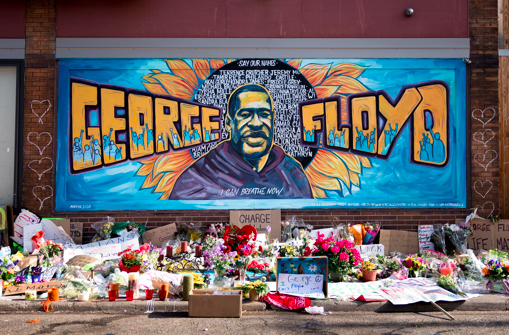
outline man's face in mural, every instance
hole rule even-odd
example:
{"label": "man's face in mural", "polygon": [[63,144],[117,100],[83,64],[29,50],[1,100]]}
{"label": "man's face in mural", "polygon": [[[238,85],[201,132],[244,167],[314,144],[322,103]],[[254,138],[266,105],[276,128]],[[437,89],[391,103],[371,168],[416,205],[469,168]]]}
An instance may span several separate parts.
{"label": "man's face in mural", "polygon": [[234,101],[229,101],[235,106],[227,116],[226,125],[230,129],[231,143],[235,150],[243,157],[255,159],[263,157],[269,153],[273,145],[273,132],[274,112],[272,107],[271,98],[267,92],[251,91],[244,91],[237,95]]}

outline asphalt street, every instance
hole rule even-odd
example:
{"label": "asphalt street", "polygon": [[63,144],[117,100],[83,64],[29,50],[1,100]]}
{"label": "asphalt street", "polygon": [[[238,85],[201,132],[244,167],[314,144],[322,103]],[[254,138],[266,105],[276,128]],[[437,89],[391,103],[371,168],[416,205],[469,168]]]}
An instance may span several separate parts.
{"label": "asphalt street", "polygon": [[[351,312],[347,313],[335,312],[325,315],[309,315],[305,313],[265,311],[266,312],[246,312],[241,319],[204,319],[188,318],[186,313],[167,313],[139,314],[96,314],[38,313],[12,314],[0,314],[0,334],[106,334],[223,334],[292,334],[296,333],[313,334],[443,334],[449,335],[456,334],[466,335],[471,334],[509,334],[509,312],[452,312],[456,320],[452,321],[440,312],[420,313],[371,313]],[[41,320],[37,323],[26,323],[37,318]]]}

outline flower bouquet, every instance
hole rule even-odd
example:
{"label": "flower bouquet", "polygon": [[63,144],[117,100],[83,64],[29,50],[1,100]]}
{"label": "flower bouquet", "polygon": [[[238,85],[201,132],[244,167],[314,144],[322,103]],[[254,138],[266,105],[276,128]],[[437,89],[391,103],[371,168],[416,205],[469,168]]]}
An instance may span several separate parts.
{"label": "flower bouquet", "polygon": [[126,272],[130,273],[133,272],[139,272],[141,267],[142,261],[140,253],[138,250],[131,250],[131,248],[129,248],[117,254],[122,257],[121,258],[119,265],[120,270]]}
{"label": "flower bouquet", "polygon": [[157,264],[158,264],[158,261],[161,251],[162,250],[153,245],[146,243],[140,247],[140,254],[142,263],[141,264],[141,269],[139,269],[143,272],[146,272],[152,270],[154,270]]}
{"label": "flower bouquet", "polygon": [[471,235],[471,230],[470,223],[463,223],[461,224],[450,224],[452,225],[446,224],[444,226],[444,231],[459,253],[463,254],[467,252],[467,237]]}
{"label": "flower bouquet", "polygon": [[62,244],[58,243],[54,243],[51,239],[47,241],[43,242],[40,248],[40,253],[44,255],[43,261],[43,265],[46,267],[50,267],[52,264],[58,262],[63,248]]}
{"label": "flower bouquet", "polygon": [[380,263],[379,267],[383,270],[379,273],[380,279],[384,279],[389,277],[395,273],[399,273],[404,267],[400,259],[396,257],[392,258],[389,258],[385,256],[377,255],[377,258],[379,265]]}
{"label": "flower bouquet", "polygon": [[431,237],[431,241],[432,241],[434,245],[436,250],[442,252],[440,253],[446,254],[446,247],[445,236],[444,227],[440,224],[434,224],[433,227],[433,231]]}
{"label": "flower bouquet", "polygon": [[424,269],[423,262],[423,260],[414,256],[408,256],[403,262],[404,266],[409,269],[409,277],[415,278],[420,276],[420,272]]}
{"label": "flower bouquet", "polygon": [[31,239],[36,248],[40,248],[44,242],[44,231],[39,231],[31,237]]}
{"label": "flower bouquet", "polygon": [[487,285],[487,289],[499,293],[509,293],[509,280],[508,282],[509,274],[509,264],[507,265],[503,262],[498,261],[494,260],[490,260],[482,270],[483,275],[489,279]]}
{"label": "flower bouquet", "polygon": [[325,235],[318,233],[318,237],[315,241],[314,245],[314,249],[312,253],[313,256],[327,256],[330,276],[333,280],[344,281],[348,280],[348,275],[354,267],[361,263],[362,261],[359,253],[352,242],[345,240],[336,240],[334,236],[332,236],[325,238]]}
{"label": "flower bouquet", "polygon": [[214,279],[215,285],[221,287],[224,283],[224,277],[227,271],[233,267],[235,263],[234,259],[237,255],[237,251],[227,251],[229,250],[222,239],[218,239],[215,247],[211,250],[207,250],[203,251],[204,263],[208,270],[214,270],[215,274],[215,278]]}
{"label": "flower bouquet", "polygon": [[258,300],[269,292],[269,288],[267,284],[262,281],[258,280],[254,282],[246,283],[245,285],[241,286],[241,289],[244,295],[250,294],[249,295],[249,300],[252,301],[258,301]]}
{"label": "flower bouquet", "polygon": [[466,298],[466,294],[463,292],[461,290],[457,284],[452,276],[453,275],[448,274],[446,275],[442,275],[438,278],[437,283],[438,286],[443,288],[446,290]]}

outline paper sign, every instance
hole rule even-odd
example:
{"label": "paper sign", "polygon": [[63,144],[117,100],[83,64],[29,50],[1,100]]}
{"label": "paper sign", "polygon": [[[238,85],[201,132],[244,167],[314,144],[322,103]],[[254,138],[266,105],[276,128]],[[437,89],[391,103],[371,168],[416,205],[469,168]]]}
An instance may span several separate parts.
{"label": "paper sign", "polygon": [[434,245],[431,241],[431,237],[434,230],[433,225],[420,225],[418,229],[419,253],[425,250],[435,250]]}
{"label": "paper sign", "polygon": [[23,243],[23,227],[26,225],[30,225],[40,223],[39,219],[36,215],[25,209],[22,209],[20,214],[17,217],[14,223],[14,236],[10,236],[16,243],[21,244]]}
{"label": "paper sign", "polygon": [[[311,257],[301,258],[295,257],[281,258],[277,258],[277,291],[289,295],[295,295],[316,298],[323,298],[327,297],[328,259],[329,258],[323,257]],[[317,277],[321,277],[319,282]]]}
{"label": "paper sign", "polygon": [[379,293],[379,288],[384,285],[384,281],[379,280],[379,281],[368,282],[364,283],[350,283],[346,282],[338,283],[329,283],[328,288],[329,298],[334,299],[340,299],[342,300],[351,298],[356,299],[361,295],[368,299],[379,300],[384,299]]}
{"label": "paper sign", "polygon": [[47,219],[53,222],[56,226],[61,227],[62,227],[67,234],[72,238],[75,244],[82,244],[83,224],[84,223],[78,222],[72,222],[68,219],[50,218],[52,219]]}
{"label": "paper sign", "polygon": [[380,295],[386,298],[394,305],[403,305],[410,304],[422,301],[424,302],[449,301],[458,301],[467,300],[471,297],[463,297],[450,292],[436,285],[434,286],[422,286],[408,287],[392,288],[394,287],[380,289]]}
{"label": "paper sign", "polygon": [[42,225],[43,224],[36,224],[32,225],[25,225],[23,228],[23,241],[24,251],[32,252],[33,251],[31,238],[39,231],[43,230]]}
{"label": "paper sign", "polygon": [[149,242],[159,248],[163,247],[163,243],[169,240],[173,240],[174,236],[177,231],[176,225],[177,224],[173,223],[168,225],[145,231],[142,236],[145,243]]}
{"label": "paper sign", "polygon": [[266,227],[269,226],[271,227],[270,237],[271,241],[275,239],[281,239],[281,209],[275,209],[273,210],[240,210],[230,211],[230,222],[240,227],[247,225],[251,225],[255,227],[258,233],[266,233]]}
{"label": "paper sign", "polygon": [[312,230],[309,234],[312,238],[317,239],[318,237],[318,233],[325,235],[326,238],[334,234],[334,228],[326,228],[324,229]]}
{"label": "paper sign", "polygon": [[119,257],[119,253],[123,250],[120,243],[116,243],[118,244],[113,244],[88,247],[73,249],[64,248],[64,262],[68,263],[68,261],[76,256],[85,255],[100,258],[104,260],[114,259]]}
{"label": "paper sign", "polygon": [[44,237],[46,241],[47,240],[51,240],[56,243],[66,244],[70,243],[72,244],[74,243],[71,237],[65,232],[63,228],[57,226],[50,220],[46,219],[42,219],[40,223],[42,224],[42,229],[45,233]]}
{"label": "paper sign", "polygon": [[283,294],[308,297],[319,298],[325,298],[323,291],[324,279],[324,275],[302,274],[283,274],[279,273],[278,276],[278,291]]}
{"label": "paper sign", "polygon": [[384,245],[380,244],[374,244],[370,245],[356,245],[355,248],[359,251],[360,255],[363,260],[373,256],[380,255],[384,255],[385,248]]}
{"label": "paper sign", "polygon": [[[114,258],[113,254],[116,250],[118,258],[118,253],[128,248],[135,250],[139,249],[139,243],[138,234],[134,232],[130,232],[121,237],[95,242],[84,245],[78,245],[68,246],[64,248],[64,261],[66,262],[75,256],[80,255],[84,255],[95,256],[90,252],[94,252],[98,255],[103,255],[98,257],[104,258],[104,256]],[[113,245],[119,245],[119,247],[114,247],[109,249],[104,247],[110,246]],[[97,248],[102,247],[104,248]]]}
{"label": "paper sign", "polygon": [[22,284],[14,286],[10,286],[5,289],[4,295],[8,295],[21,294],[25,293],[26,290],[45,291],[51,289],[64,287],[66,282],[64,281],[52,281],[48,282],[31,284]]}
{"label": "paper sign", "polygon": [[380,244],[384,244],[384,252],[386,256],[391,252],[396,251],[400,252],[404,254],[413,254],[418,252],[418,236],[417,232],[413,232],[393,230],[389,230],[382,229],[380,232]]}
{"label": "paper sign", "polygon": [[98,258],[93,257],[85,255],[78,255],[69,260],[67,263],[68,266],[76,266],[83,267],[88,264],[91,263],[92,263],[98,260]]}

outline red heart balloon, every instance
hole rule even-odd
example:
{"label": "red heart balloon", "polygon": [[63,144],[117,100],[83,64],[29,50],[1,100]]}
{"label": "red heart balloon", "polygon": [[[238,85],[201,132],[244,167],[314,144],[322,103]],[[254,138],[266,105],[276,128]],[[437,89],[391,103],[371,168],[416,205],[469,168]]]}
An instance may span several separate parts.
{"label": "red heart balloon", "polygon": [[242,227],[239,232],[238,234],[241,235],[250,236],[252,233],[253,235],[253,240],[256,240],[257,236],[257,232],[255,227],[251,225],[247,225],[243,227]]}

